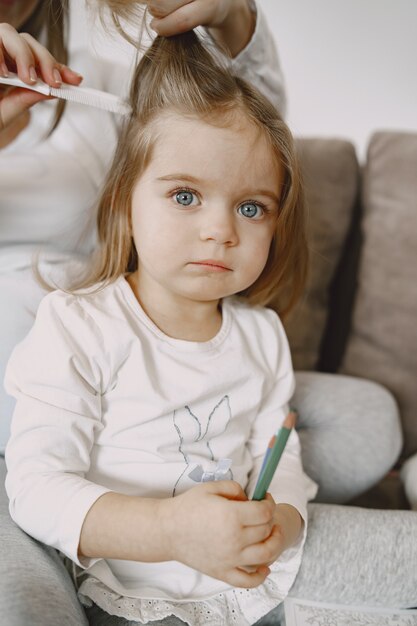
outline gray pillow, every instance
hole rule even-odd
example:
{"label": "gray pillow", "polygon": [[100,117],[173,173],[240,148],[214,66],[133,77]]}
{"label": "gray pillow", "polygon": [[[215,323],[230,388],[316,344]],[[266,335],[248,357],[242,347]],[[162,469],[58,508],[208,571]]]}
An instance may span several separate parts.
{"label": "gray pillow", "polygon": [[299,139],[297,143],[306,192],[308,237],[310,252],[310,273],[306,290],[302,299],[285,323],[285,327],[290,343],[294,366],[298,370],[314,370],[317,365],[328,314],[330,286],[340,259],[351,221],[359,186],[359,168],[353,145],[347,141],[336,139]]}
{"label": "gray pillow", "polygon": [[394,132],[380,132],[373,136],[369,146],[367,163],[364,174],[363,197],[363,242],[352,328],[341,369],[342,373],[369,378],[380,383],[392,391],[398,401],[405,434],[405,456],[417,450],[417,134]]}

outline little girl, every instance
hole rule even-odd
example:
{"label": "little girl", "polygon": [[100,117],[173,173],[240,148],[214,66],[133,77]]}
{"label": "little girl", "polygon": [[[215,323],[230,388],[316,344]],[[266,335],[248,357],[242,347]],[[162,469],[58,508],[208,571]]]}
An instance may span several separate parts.
{"label": "little girl", "polygon": [[74,563],[76,581],[91,624],[155,623],[201,625],[251,625],[283,601],[298,572],[306,533],[306,501],[315,494],[315,485],[303,474],[297,435],[293,431],[265,501],[250,500],[269,439],[284,420],[295,387],[290,354],[280,319],[265,307],[272,295],[281,295],[283,313],[291,307],[304,284],[306,261],[302,192],[291,136],[276,110],[256,90],[218,65],[193,32],[169,39],[157,38],[139,65],[132,88],[132,114],[123,131],[98,211],[99,248],[95,262],[70,292],[57,290],[43,299],[33,329],[12,355],[6,377],[7,390],[18,399],[6,455],[11,516],[27,533],[59,550]]}

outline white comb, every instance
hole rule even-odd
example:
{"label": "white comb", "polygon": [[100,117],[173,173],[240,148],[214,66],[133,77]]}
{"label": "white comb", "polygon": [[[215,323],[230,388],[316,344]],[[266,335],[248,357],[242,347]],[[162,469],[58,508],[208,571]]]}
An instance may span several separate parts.
{"label": "white comb", "polygon": [[94,89],[69,85],[66,84],[59,88],[54,88],[40,80],[33,84],[27,84],[20,79],[16,74],[10,72],[8,77],[0,76],[0,84],[5,84],[16,87],[28,89],[46,95],[91,106],[124,115],[129,114],[131,109],[128,103],[119,97],[112,94]]}

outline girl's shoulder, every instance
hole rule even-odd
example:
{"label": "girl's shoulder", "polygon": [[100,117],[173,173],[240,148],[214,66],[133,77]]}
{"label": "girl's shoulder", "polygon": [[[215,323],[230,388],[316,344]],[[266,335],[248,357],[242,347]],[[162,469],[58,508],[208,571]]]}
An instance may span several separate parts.
{"label": "girl's shoulder", "polygon": [[237,296],[232,296],[224,300],[223,303],[228,309],[231,315],[239,319],[245,320],[249,323],[258,324],[265,326],[269,326],[273,328],[282,327],[282,323],[277,313],[272,309],[264,306],[251,304],[244,298]]}
{"label": "girl's shoulder", "polygon": [[232,318],[233,338],[237,345],[241,346],[242,351],[246,351],[254,358],[268,368],[274,381],[277,372],[283,369],[291,371],[291,358],[289,345],[283,325],[277,313],[272,309],[258,305],[252,305],[242,298],[234,297],[226,299],[224,303],[228,313]]}
{"label": "girl's shoulder", "polygon": [[66,355],[71,355],[71,359],[84,364],[93,379],[99,370],[100,388],[106,388],[112,375],[111,364],[120,363],[126,344],[122,330],[126,325],[126,317],[122,308],[118,303],[118,290],[117,281],[104,287],[97,285],[87,291],[72,293],[62,290],[56,290],[45,296],[39,305],[34,325],[16,353],[18,360],[28,354],[43,354],[44,358],[53,362],[57,359],[59,365]]}
{"label": "girl's shoulder", "polygon": [[224,305],[227,309],[229,315],[232,317],[235,327],[239,329],[240,334],[244,334],[248,337],[248,341],[255,342],[259,345],[267,346],[270,349],[281,350],[283,345],[286,346],[288,342],[284,328],[279,316],[273,309],[263,306],[250,304],[244,298],[233,296],[224,300]]}
{"label": "girl's shoulder", "polygon": [[45,296],[39,305],[35,321],[28,334],[14,349],[8,364],[7,377],[9,388],[16,390],[19,386],[16,381],[23,380],[29,383],[54,387],[51,381],[55,381],[56,388],[65,389],[74,384],[77,389],[80,380],[87,382],[90,390],[97,394],[108,388],[112,375],[108,354],[114,342],[110,324],[105,326],[97,313],[100,309],[100,302],[105,294],[103,288],[102,292],[79,294],[70,293],[63,290],[56,290]]}
{"label": "girl's shoulder", "polygon": [[117,295],[119,279],[109,284],[97,284],[85,289],[72,292],[61,289],[54,290],[43,298],[38,309],[37,320],[48,318],[55,324],[64,324],[69,331],[76,332],[81,327],[85,330],[89,329],[93,332],[97,331],[105,318],[114,318],[116,311],[120,311],[120,300]]}

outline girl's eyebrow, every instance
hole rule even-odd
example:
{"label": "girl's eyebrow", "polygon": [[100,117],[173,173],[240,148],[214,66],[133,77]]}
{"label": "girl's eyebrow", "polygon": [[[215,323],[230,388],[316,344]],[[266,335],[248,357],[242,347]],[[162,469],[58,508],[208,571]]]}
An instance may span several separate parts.
{"label": "girl's eyebrow", "polygon": [[255,195],[255,196],[259,195],[268,197],[272,200],[278,204],[279,204],[279,198],[277,194],[269,190],[264,190],[261,189],[257,190],[252,190],[250,195]]}
{"label": "girl's eyebrow", "polygon": [[[156,178],[156,180],[161,181],[185,181],[197,184],[201,183],[201,180],[191,175],[183,173],[176,173]],[[242,195],[248,195],[248,197],[254,195],[259,195],[268,197],[274,201],[274,202],[279,203],[279,196],[271,190],[256,189],[256,190],[251,189],[247,193],[242,191]]]}
{"label": "girl's eyebrow", "polygon": [[155,180],[166,181],[187,181],[192,183],[197,184],[202,181],[197,178],[196,178],[191,175],[183,173],[176,173],[168,175],[160,177],[159,177]]}

